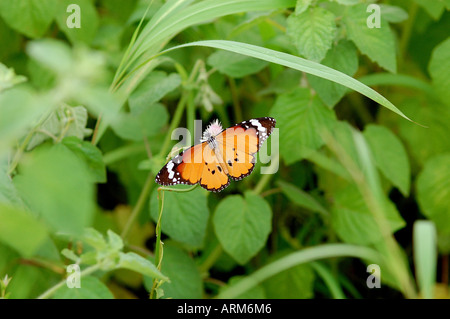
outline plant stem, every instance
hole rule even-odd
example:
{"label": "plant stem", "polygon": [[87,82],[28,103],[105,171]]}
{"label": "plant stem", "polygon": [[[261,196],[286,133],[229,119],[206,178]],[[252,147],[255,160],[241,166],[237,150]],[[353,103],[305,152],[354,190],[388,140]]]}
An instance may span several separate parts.
{"label": "plant stem", "polygon": [[416,2],[412,1],[410,5],[409,15],[409,19],[405,21],[402,34],[399,45],[400,59],[398,60],[401,64],[403,60],[404,60],[406,51],[408,47],[409,42],[411,35],[412,30],[414,23],[418,10],[418,5]]}
{"label": "plant stem", "polygon": [[238,92],[234,78],[228,77],[228,80],[232,97],[235,116],[235,118],[237,123],[242,122],[243,118],[242,111],[239,100]]}
{"label": "plant stem", "polygon": [[214,264],[221,255],[223,251],[222,247],[218,242],[217,244],[207,257],[199,267],[200,273],[203,273],[208,271]]}
{"label": "plant stem", "polygon": [[[66,284],[66,280],[64,279],[54,286],[50,288],[42,294],[41,295],[36,298],[38,299],[47,299],[50,297],[65,284]],[[80,277],[86,276],[100,269],[100,264],[96,264],[94,265],[89,267],[84,270],[80,273]]]}
{"label": "plant stem", "polygon": [[153,174],[149,173],[146,181],[139,196],[138,200],[129,218],[128,219],[126,224],[121,234],[122,239],[125,239],[129,233],[131,229],[131,227],[137,218],[145,203],[150,193],[152,184],[153,184]]}
{"label": "plant stem", "polygon": [[118,148],[113,150],[110,152],[104,154],[103,157],[103,161],[105,165],[109,165],[120,160],[129,156],[145,152],[145,145],[139,144],[130,144]]}

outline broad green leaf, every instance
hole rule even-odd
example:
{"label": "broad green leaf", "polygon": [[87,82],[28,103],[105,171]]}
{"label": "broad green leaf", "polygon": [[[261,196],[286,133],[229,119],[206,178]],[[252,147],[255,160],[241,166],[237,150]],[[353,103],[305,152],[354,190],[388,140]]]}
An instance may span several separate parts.
{"label": "broad green leaf", "polygon": [[132,252],[124,253],[120,252],[119,254],[120,258],[118,263],[117,268],[123,268],[128,269],[153,278],[164,280],[168,280],[168,278],[160,272],[152,262],[137,254]]}
{"label": "broad green leaf", "polygon": [[383,174],[394,186],[398,187],[404,196],[408,196],[410,185],[410,167],[408,157],[405,149],[398,137],[385,127],[371,124],[366,126],[363,134],[369,145],[373,155],[376,166],[380,169]]}
{"label": "broad green leaf", "polygon": [[321,213],[327,216],[328,212],[315,198],[299,188],[289,183],[283,181],[278,179],[277,183],[281,188],[283,192],[289,199],[293,204],[300,206],[312,211]]}
{"label": "broad green leaf", "polygon": [[417,199],[422,212],[426,216],[434,222],[439,233],[443,233],[442,234],[450,237],[450,153],[445,153],[431,158],[426,162],[423,169],[418,176],[416,184],[417,194]]}
{"label": "broad green leaf", "polygon": [[92,181],[100,183],[106,182],[106,168],[101,151],[95,146],[91,143],[87,141],[83,141],[73,135],[72,137],[67,137],[62,140],[62,144],[66,146],[71,150],[81,159],[86,163],[90,172],[92,176]]}
{"label": "broad green leaf", "polygon": [[55,231],[73,234],[81,234],[84,228],[92,223],[94,211],[94,189],[86,165],[64,145],[58,144],[51,147],[46,147],[38,150],[34,150],[20,168],[20,173],[14,179],[14,183],[32,210],[36,213]]}
{"label": "broad green leaf", "polygon": [[120,251],[123,249],[124,245],[122,238],[120,236],[109,229],[108,228],[107,234],[108,238],[108,242],[109,248],[113,251]]}
{"label": "broad green leaf", "polygon": [[210,40],[208,41],[200,41],[183,44],[161,52],[161,54],[169,52],[173,50],[191,46],[203,46],[217,48],[253,57],[278,64],[327,79],[345,86],[358,92],[366,96],[406,119],[412,121],[407,116],[394,105],[384,97],[374,90],[370,88],[353,78],[343,73],[320,64],[278,51],[273,50],[249,44],[231,41],[219,40]]}
{"label": "broad green leaf", "polygon": [[247,191],[244,197],[237,195],[231,195],[227,197],[219,203],[214,214],[213,221],[215,232],[224,250],[240,264],[245,264],[261,250],[265,244],[268,236],[271,230],[271,221],[272,215],[271,208],[265,200],[249,191]]}
{"label": "broad green leaf", "polygon": [[104,283],[101,282],[98,278],[91,276],[85,276],[80,278],[81,288],[69,288],[66,284],[61,288],[54,294],[53,299],[114,299],[114,296]]}
{"label": "broad green leaf", "polygon": [[17,0],[13,1],[5,0],[0,0],[0,14],[4,21],[13,29],[29,37],[34,38],[42,37],[46,32],[52,21],[56,12],[57,4],[57,0]]}
{"label": "broad green leaf", "polygon": [[[267,298],[280,299],[301,299],[312,298],[314,295],[313,287],[315,276],[310,264],[301,264],[288,269],[281,272],[264,281],[262,285],[265,290]],[[285,251],[268,260],[271,262],[287,255],[287,252]]]}
{"label": "broad green leaf", "polygon": [[[331,222],[335,231],[342,240],[348,243],[366,245],[377,242],[383,238],[378,223],[377,223],[359,191],[355,186],[350,186],[344,189],[336,191],[333,200],[333,206],[331,210],[332,214]],[[392,202],[386,200],[386,204],[383,206],[386,219],[390,226],[390,230],[392,233],[405,226],[405,223]]]}
{"label": "broad green leaf", "polygon": [[296,15],[300,14],[306,10],[307,10],[310,5],[312,1],[313,0],[297,0],[295,8],[295,13]]}
{"label": "broad green leaf", "polygon": [[227,75],[233,78],[241,78],[248,75],[256,73],[260,71],[269,64],[265,61],[245,56],[231,52],[223,51],[216,51],[208,57],[207,62],[209,65],[217,69],[222,73]]}
{"label": "broad green leaf", "polygon": [[447,135],[450,129],[450,108],[438,102],[430,103],[420,97],[415,99],[407,99],[404,103],[408,111],[412,113],[417,120],[428,127],[424,128],[417,125],[409,125],[400,121],[399,124],[401,136],[406,142],[411,155],[416,162],[422,167],[428,158],[450,150],[450,140]]}
{"label": "broad green leaf", "polygon": [[389,22],[396,23],[402,22],[408,19],[408,14],[403,8],[396,6],[384,4],[380,4],[381,14],[385,20]]}
{"label": "broad green leaf", "polygon": [[158,133],[167,122],[169,116],[166,108],[161,103],[155,103],[130,113],[124,113],[112,124],[112,128],[118,136],[124,139],[138,141],[142,141],[144,137],[152,136]]}
{"label": "broad green leaf", "polygon": [[361,52],[369,57],[373,61],[385,69],[395,74],[397,68],[395,44],[395,38],[388,24],[381,14],[380,28],[368,28],[367,21],[371,13],[366,12],[367,8],[367,4],[359,4],[357,5],[348,7],[343,20],[347,30],[348,38],[353,41]]}
{"label": "broad green leaf", "polygon": [[287,33],[291,38],[299,53],[308,59],[319,62],[324,58],[327,52],[331,48],[335,33],[336,27],[334,14],[327,10],[321,7],[312,7],[299,14],[291,14],[287,20]]}
{"label": "broad green leaf", "polygon": [[24,136],[29,128],[35,123],[36,119],[40,116],[47,110],[49,106],[46,101],[30,91],[19,87],[14,87],[0,94],[0,153],[18,142],[18,139]]}
{"label": "broad green leaf", "polygon": [[[90,0],[58,0],[56,19],[59,28],[67,37],[71,43],[75,44],[80,42],[90,44],[96,35],[99,24],[99,18],[94,3]],[[76,15],[77,11],[71,10],[67,11],[72,4],[80,6],[79,16],[80,22],[80,28],[70,28],[67,22],[72,23],[75,18],[74,14]]]}
{"label": "broad green leaf", "polygon": [[135,89],[128,99],[130,107],[132,113],[139,113],[145,108],[151,107],[151,105],[157,102],[167,94],[177,88],[181,83],[181,78],[178,74],[174,73],[168,75],[164,72],[160,71],[154,71]]}
{"label": "broad green leaf", "polygon": [[[342,72],[350,76],[354,75],[358,68],[358,58],[356,48],[350,41],[345,40],[341,40],[338,44],[333,46],[327,53],[321,64],[325,65]],[[325,104],[330,107],[334,107],[348,90],[346,87],[330,81],[308,74],[307,77],[310,84]]]}
{"label": "broad green leaf", "polygon": [[74,136],[82,140],[86,136],[91,134],[91,129],[86,128],[88,117],[87,110],[82,106],[77,106],[73,107],[68,105],[63,105],[49,115],[42,124],[35,128],[35,132],[27,146],[27,150],[31,150],[35,147],[51,137],[54,139],[60,139],[64,136]]}
{"label": "broad green leaf", "polygon": [[[206,193],[203,189],[197,188],[191,191],[178,193],[167,191],[164,192],[164,206],[161,220],[162,226],[162,232],[166,234],[175,240],[195,247],[200,247],[203,245],[209,214],[207,203]],[[151,216],[154,221],[158,221],[159,207],[156,188],[151,196],[150,205],[150,212]]]}
{"label": "broad green leaf", "polygon": [[10,205],[0,204],[0,241],[13,248],[23,256],[28,257],[32,256],[48,237],[47,230],[45,226],[28,212]]}
{"label": "broad green leaf", "polygon": [[419,220],[414,223],[413,231],[414,259],[415,271],[418,284],[423,298],[432,299],[434,298],[434,289],[436,282],[437,258],[437,239],[435,226],[432,221]]}
{"label": "broad green leaf", "polygon": [[11,179],[7,174],[7,173],[0,168],[0,203],[13,205],[17,207],[24,207],[24,205],[19,193],[15,187]]}
{"label": "broad green leaf", "polygon": [[[203,286],[202,279],[197,266],[193,259],[184,251],[174,245],[169,244],[164,246],[161,271],[170,278],[170,282],[163,283],[160,288],[164,291],[163,298],[180,299],[201,299],[203,296]],[[146,277],[145,276],[144,281],[146,288],[150,291],[153,283],[152,278]]]}
{"label": "broad green leaf", "polygon": [[277,121],[277,126],[280,130],[280,152],[287,165],[291,164],[308,156],[312,151],[317,149],[324,144],[320,135],[322,130],[330,128],[335,121],[335,116],[334,112],[324,105],[317,96],[311,96],[310,91],[305,88],[299,88],[294,91],[285,94],[279,95],[270,113]]}
{"label": "broad green leaf", "polygon": [[435,20],[439,20],[439,19],[441,15],[444,11],[444,2],[440,0],[433,1],[421,0],[412,0],[414,1],[418,4]]}
{"label": "broad green leaf", "polygon": [[8,67],[1,63],[0,64],[0,93],[3,91],[16,85],[26,81],[26,77],[21,75],[16,75],[14,69],[12,68],[8,68]]}
{"label": "broad green leaf", "polygon": [[7,290],[11,295],[11,299],[29,299],[38,297],[45,289],[50,288],[52,282],[54,284],[61,280],[61,276],[55,276],[55,273],[47,269],[39,267],[31,267],[28,265],[23,265],[19,264],[14,270],[14,273],[10,275],[13,278],[8,286]]}
{"label": "broad green leaf", "polygon": [[36,40],[28,43],[26,50],[28,55],[44,66],[51,70],[57,74],[67,74],[70,72],[73,65],[72,53],[70,47],[65,43],[61,41],[53,39],[44,39],[40,40]]}
{"label": "broad green leaf", "polygon": [[449,106],[450,106],[450,79],[447,72],[450,68],[450,38],[447,39],[435,47],[432,53],[429,64],[428,69],[432,78],[434,87],[441,98],[441,100]]}

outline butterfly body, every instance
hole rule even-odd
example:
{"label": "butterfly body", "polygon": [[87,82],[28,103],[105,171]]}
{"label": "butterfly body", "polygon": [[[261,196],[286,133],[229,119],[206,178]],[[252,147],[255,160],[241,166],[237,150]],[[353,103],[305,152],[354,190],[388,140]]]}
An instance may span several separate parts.
{"label": "butterfly body", "polygon": [[169,185],[184,184],[193,185],[198,183],[202,187],[210,191],[219,192],[228,186],[231,180],[240,180],[248,175],[253,171],[256,160],[256,154],[263,142],[270,136],[276,123],[275,119],[268,117],[264,117],[242,122],[224,130],[216,120],[205,130],[201,143],[193,146],[173,158],[160,170],[155,179],[158,184],[167,186]]}

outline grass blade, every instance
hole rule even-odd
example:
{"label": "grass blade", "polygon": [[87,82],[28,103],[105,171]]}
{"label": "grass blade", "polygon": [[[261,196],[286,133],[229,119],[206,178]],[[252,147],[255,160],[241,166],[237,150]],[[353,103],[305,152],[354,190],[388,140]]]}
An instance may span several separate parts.
{"label": "grass blade", "polygon": [[323,65],[289,54],[250,44],[232,41],[222,40],[207,40],[201,41],[193,42],[177,46],[161,52],[161,54],[177,49],[192,46],[203,46],[226,50],[237,53],[278,64],[317,76],[340,84],[356,91],[364,95],[392,111],[410,121],[414,122],[388,100],[379,93],[355,79],[343,73]]}
{"label": "grass blade", "polygon": [[416,272],[416,277],[421,294],[423,298],[432,299],[434,296],[434,289],[436,277],[437,259],[436,230],[432,221],[419,220],[414,223],[413,232],[414,261]]}
{"label": "grass blade", "polygon": [[292,253],[261,268],[239,282],[220,293],[217,297],[227,299],[234,298],[249,290],[261,282],[278,273],[300,264],[314,261],[326,258],[339,257],[354,257],[373,261],[375,262],[379,260],[380,256],[372,249],[360,246],[345,244],[325,244]]}

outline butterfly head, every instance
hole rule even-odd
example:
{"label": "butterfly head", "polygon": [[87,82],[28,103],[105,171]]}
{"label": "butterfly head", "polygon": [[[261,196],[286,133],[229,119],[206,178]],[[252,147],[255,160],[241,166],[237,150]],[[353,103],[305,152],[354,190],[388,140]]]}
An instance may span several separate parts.
{"label": "butterfly head", "polygon": [[213,138],[220,133],[223,129],[221,123],[216,119],[207,127],[203,134],[203,136],[201,140],[203,142],[211,141],[212,137]]}

